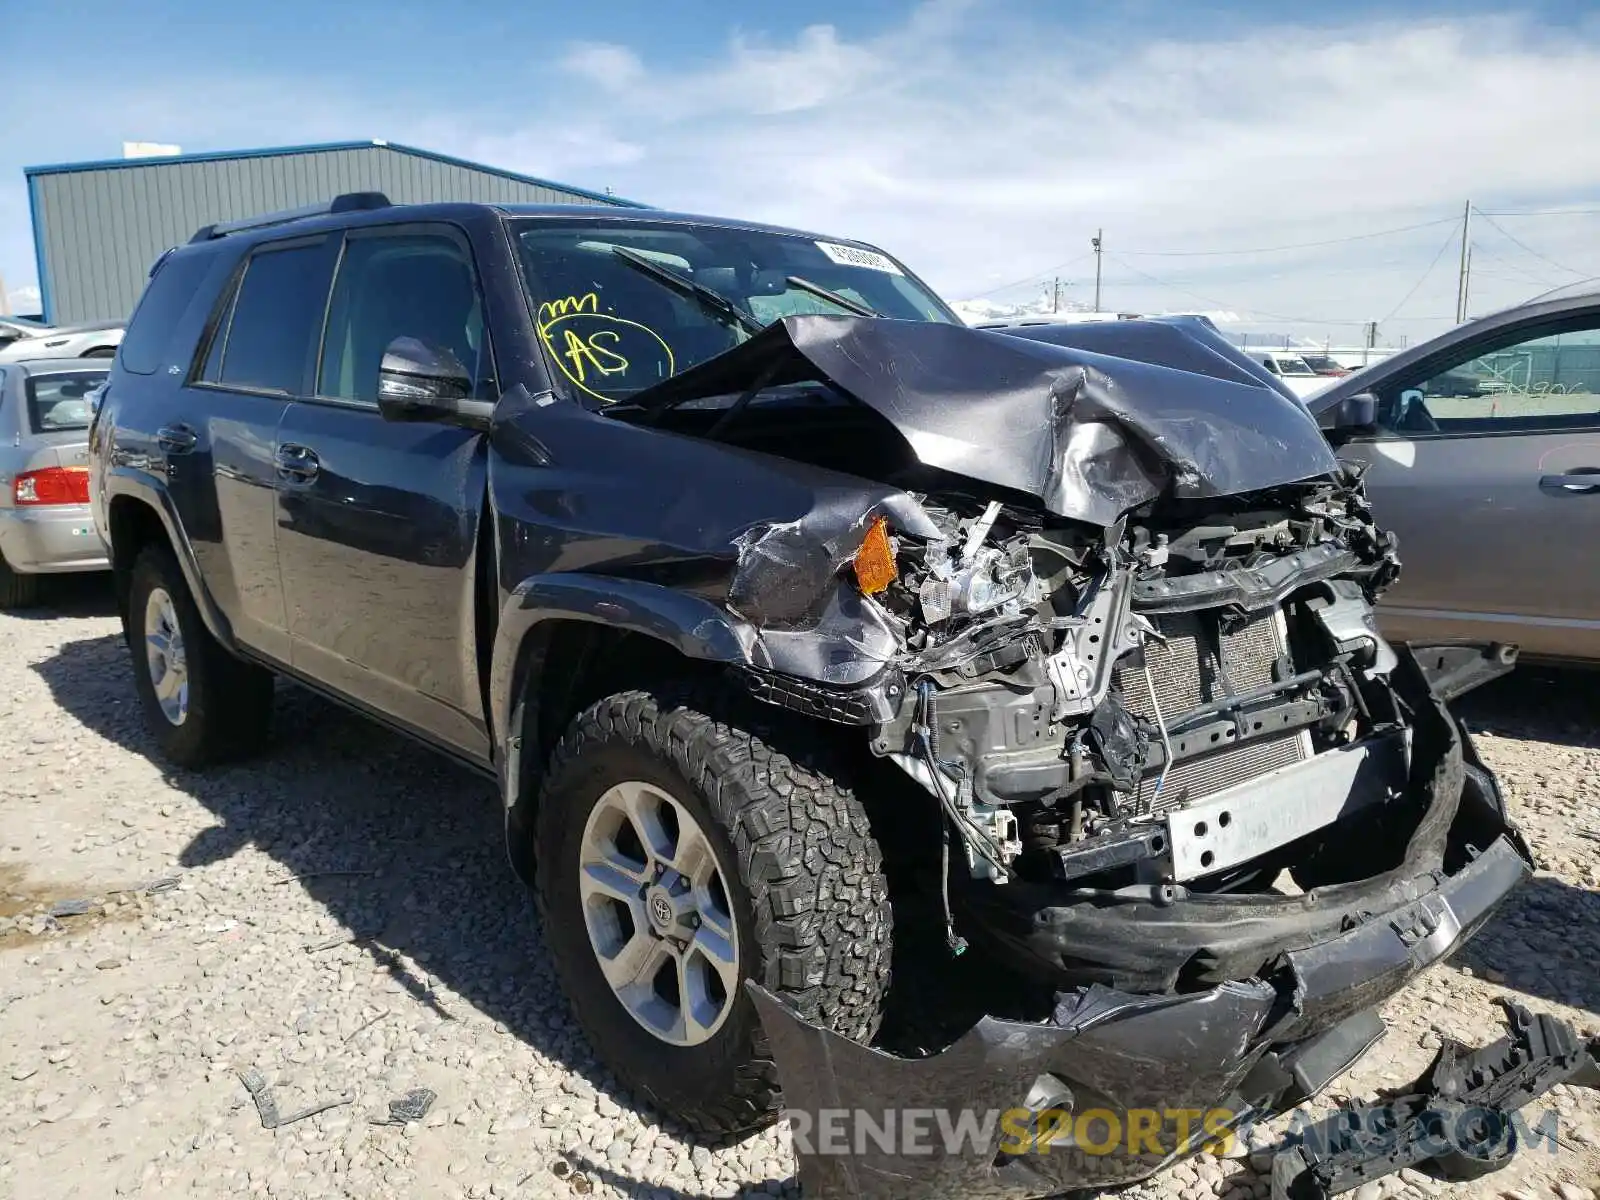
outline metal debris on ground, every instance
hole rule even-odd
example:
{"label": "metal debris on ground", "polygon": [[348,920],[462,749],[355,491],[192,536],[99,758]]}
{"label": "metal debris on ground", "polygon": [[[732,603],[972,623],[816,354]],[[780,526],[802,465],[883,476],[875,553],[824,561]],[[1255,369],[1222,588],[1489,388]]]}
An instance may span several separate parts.
{"label": "metal debris on ground", "polygon": [[390,1010],[384,1009],[360,1025],[343,1038],[343,1042],[347,1043],[368,1028],[390,1015]]}
{"label": "metal debris on ground", "polygon": [[172,890],[177,887],[181,879],[180,875],[169,875],[157,878],[145,884],[141,890],[148,895],[153,895]]}
{"label": "metal debris on ground", "polygon": [[238,1077],[252,1097],[264,1128],[269,1130],[295,1123],[327,1110],[352,1103],[354,1096],[346,1096],[310,1106],[302,1110],[286,1115],[281,1114],[267,1080],[254,1067],[237,1071]]}
{"label": "metal debris on ground", "polygon": [[95,902],[90,899],[70,899],[56,902],[50,907],[48,915],[53,918],[74,917],[86,915],[96,908]]}
{"label": "metal debris on ground", "polygon": [[374,869],[331,869],[304,872],[287,875],[272,881],[276,885],[282,885],[291,882],[323,877],[350,876],[376,876],[379,872]]}
{"label": "metal debris on ground", "polygon": [[427,1088],[415,1088],[408,1091],[402,1096],[389,1102],[389,1116],[369,1119],[371,1124],[383,1126],[397,1126],[419,1121],[425,1118],[437,1097],[435,1092]]}
{"label": "metal debris on ground", "polygon": [[370,940],[373,935],[365,934],[348,933],[316,943],[308,944],[304,947],[306,954],[312,954],[347,944],[354,944]]}

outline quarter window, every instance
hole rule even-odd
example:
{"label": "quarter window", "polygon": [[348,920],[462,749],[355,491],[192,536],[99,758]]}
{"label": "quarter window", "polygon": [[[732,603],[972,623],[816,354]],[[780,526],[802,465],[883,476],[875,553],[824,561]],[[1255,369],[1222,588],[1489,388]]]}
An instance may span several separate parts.
{"label": "quarter window", "polygon": [[351,234],[347,242],[332,297],[317,390],[320,396],[376,403],[379,368],[387,346],[397,338],[410,337],[455,357],[474,382],[473,399],[493,399],[496,390],[481,296],[468,255],[457,239],[443,232],[381,233],[375,235]]}
{"label": "quarter window", "polygon": [[148,375],[156,372],[176,326],[214,260],[214,256],[196,251],[172,254],[157,267],[137,306],[119,351],[121,365],[127,371]]}
{"label": "quarter window", "polygon": [[[224,337],[218,379],[224,386],[291,394],[301,392],[326,304],[331,268],[326,242],[277,248],[270,246],[259,248],[249,261],[232,306],[231,318],[217,336]],[[208,369],[215,358],[208,354]]]}
{"label": "quarter window", "polygon": [[1521,336],[1499,345],[1473,347],[1468,356],[1380,395],[1379,424],[1388,431],[1405,436],[1417,436],[1557,430],[1600,425],[1600,318],[1590,317],[1581,326],[1534,337]]}

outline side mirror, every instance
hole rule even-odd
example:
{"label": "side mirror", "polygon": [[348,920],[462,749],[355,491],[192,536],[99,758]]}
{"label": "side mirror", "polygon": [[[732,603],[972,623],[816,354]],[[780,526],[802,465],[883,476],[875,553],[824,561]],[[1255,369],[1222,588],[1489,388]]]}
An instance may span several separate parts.
{"label": "side mirror", "polygon": [[449,351],[436,349],[416,338],[400,337],[390,342],[385,351],[379,368],[377,394],[380,413],[386,419],[394,421],[451,421],[459,418],[472,390],[472,382],[466,369]]}
{"label": "side mirror", "polygon": [[1317,414],[1318,423],[1327,438],[1335,448],[1341,447],[1359,434],[1376,427],[1378,398],[1371,392],[1360,392],[1346,397],[1337,404]]}
{"label": "side mirror", "polygon": [[1377,405],[1377,397],[1371,392],[1362,392],[1345,397],[1334,410],[1332,414],[1332,429],[1353,429],[1369,427],[1376,423]]}

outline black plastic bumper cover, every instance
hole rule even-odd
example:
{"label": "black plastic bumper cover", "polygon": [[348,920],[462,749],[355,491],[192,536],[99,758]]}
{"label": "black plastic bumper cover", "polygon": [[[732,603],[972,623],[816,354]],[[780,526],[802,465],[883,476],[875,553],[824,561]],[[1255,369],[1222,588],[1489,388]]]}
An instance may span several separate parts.
{"label": "black plastic bumper cover", "polygon": [[[1051,1022],[1024,1023],[986,1017],[942,1053],[918,1060],[898,1058],[854,1043],[805,1020],[756,984],[749,985],[770,1040],[791,1120],[800,1180],[808,1198],[872,1197],[887,1200],[960,1196],[1030,1200],[1075,1188],[1116,1186],[1148,1176],[1181,1154],[1193,1152],[1208,1133],[1297,1104],[1350,1065],[1371,1043],[1378,1022],[1370,1010],[1470,936],[1531,869],[1519,839],[1508,829],[1476,858],[1409,902],[1321,943],[1282,955],[1282,970],[1271,979],[1230,982],[1189,994],[1143,996],[1094,985],[1063,1001]],[[1019,1123],[1046,1107],[1057,1111],[1020,1153]],[[1100,1119],[1091,1138],[1060,1124],[1061,1112]],[[973,1136],[952,1138],[966,1113]],[[897,1113],[900,1128],[884,1132]]]}

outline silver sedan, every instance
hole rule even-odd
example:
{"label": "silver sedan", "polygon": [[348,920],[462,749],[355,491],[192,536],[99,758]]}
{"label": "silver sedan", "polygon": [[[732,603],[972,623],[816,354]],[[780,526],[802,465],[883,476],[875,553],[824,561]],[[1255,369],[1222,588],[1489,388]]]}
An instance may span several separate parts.
{"label": "silver sedan", "polygon": [[88,504],[87,445],[92,408],[90,392],[104,382],[108,370],[106,360],[53,359],[0,363],[0,608],[22,607],[35,601],[40,574],[108,569],[107,552],[94,527]]}

